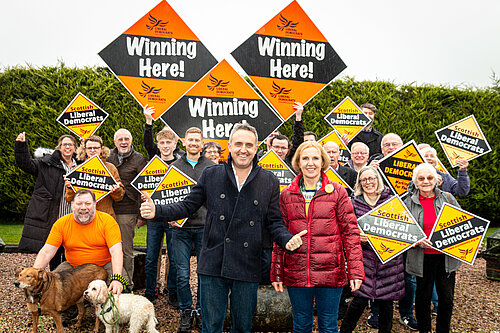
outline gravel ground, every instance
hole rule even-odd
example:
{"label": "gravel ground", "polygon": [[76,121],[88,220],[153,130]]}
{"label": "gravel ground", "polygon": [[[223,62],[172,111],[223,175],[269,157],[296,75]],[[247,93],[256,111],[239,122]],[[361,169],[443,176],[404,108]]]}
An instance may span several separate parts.
{"label": "gravel ground", "polygon": [[[474,266],[464,264],[458,272],[455,293],[455,306],[452,321],[452,332],[483,332],[500,333],[500,282],[488,281],[485,276],[485,260],[478,258]],[[22,292],[14,287],[15,271],[19,266],[30,266],[34,261],[35,255],[19,254],[7,254],[3,253],[1,261],[0,274],[1,289],[0,294],[0,332],[31,332],[31,316],[27,310]],[[157,329],[161,332],[176,332],[179,322],[178,311],[174,310],[167,304],[166,297],[161,295],[155,305],[158,322]],[[88,310],[83,322],[83,327],[78,330],[74,329],[66,329],[66,332],[91,332],[94,324],[93,315]],[[357,326],[357,332],[377,332],[366,325],[367,310]],[[52,318],[48,316],[42,316],[42,321],[46,332],[55,332]],[[399,324],[397,310],[395,310],[393,332],[411,332]],[[192,277],[193,294],[196,294],[196,279]],[[192,260],[192,267],[193,276],[196,263]],[[143,294],[145,290],[137,290],[136,294]],[[105,330],[101,325],[100,333]]]}

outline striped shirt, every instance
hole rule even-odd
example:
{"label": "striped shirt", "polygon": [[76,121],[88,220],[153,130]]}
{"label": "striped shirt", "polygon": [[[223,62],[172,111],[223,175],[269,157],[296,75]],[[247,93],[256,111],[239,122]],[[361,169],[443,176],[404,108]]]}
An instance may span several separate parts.
{"label": "striped shirt", "polygon": [[[65,193],[67,189],[66,185],[63,188],[63,192],[60,203],[59,207],[58,218],[62,218],[61,217],[66,215],[72,213],[71,206],[65,199]],[[71,168],[62,160],[61,161],[62,165],[67,175],[70,172]],[[76,165],[76,162],[73,158],[72,163],[72,165]]]}

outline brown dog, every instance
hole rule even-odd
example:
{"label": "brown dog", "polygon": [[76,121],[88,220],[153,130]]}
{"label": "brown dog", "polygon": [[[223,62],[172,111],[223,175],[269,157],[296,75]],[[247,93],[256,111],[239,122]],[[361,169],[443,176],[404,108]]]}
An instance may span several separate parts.
{"label": "brown dog", "polygon": [[16,287],[23,289],[26,297],[28,310],[32,313],[33,324],[32,331],[33,333],[37,332],[39,314],[50,314],[54,319],[56,327],[58,333],[64,333],[62,322],[61,312],[76,304],[78,308],[78,320],[74,327],[80,327],[85,312],[85,308],[83,302],[83,294],[90,282],[96,279],[107,280],[107,272],[101,267],[94,264],[85,264],[57,273],[53,273],[40,269],[32,268],[34,267],[17,269],[18,280],[14,283]]}

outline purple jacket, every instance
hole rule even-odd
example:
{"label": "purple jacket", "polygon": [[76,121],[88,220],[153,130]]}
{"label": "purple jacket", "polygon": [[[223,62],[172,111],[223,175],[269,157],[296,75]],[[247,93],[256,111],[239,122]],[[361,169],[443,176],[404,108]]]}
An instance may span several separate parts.
{"label": "purple jacket", "polygon": [[[400,300],[404,295],[404,273],[403,256],[399,255],[385,264],[381,263],[376,254],[368,243],[362,243],[363,261],[365,272],[365,279],[358,291],[354,292],[354,296],[368,298],[372,300]],[[355,213],[358,218],[367,213],[372,209],[366,202],[362,195],[351,198]],[[389,188],[385,188],[377,204],[378,205],[393,197]]]}

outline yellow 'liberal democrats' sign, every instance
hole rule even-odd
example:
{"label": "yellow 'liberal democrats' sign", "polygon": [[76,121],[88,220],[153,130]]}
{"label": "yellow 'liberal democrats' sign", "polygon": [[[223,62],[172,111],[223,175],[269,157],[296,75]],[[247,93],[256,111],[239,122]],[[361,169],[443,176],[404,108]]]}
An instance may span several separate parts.
{"label": "yellow 'liberal democrats' sign", "polygon": [[116,181],[99,157],[96,155],[86,161],[69,172],[66,176],[70,181],[72,189],[76,192],[80,189],[87,189],[94,192],[97,202],[110,193],[113,185],[117,185]]}
{"label": "yellow 'liberal democrats' sign", "polygon": [[489,225],[489,221],[475,215],[455,206],[445,203],[440,212],[429,238],[435,249],[464,262],[472,265],[476,257],[479,245],[484,237]]}
{"label": "yellow 'liberal democrats' sign", "polygon": [[280,184],[280,191],[287,187],[291,183],[295,176],[295,174],[287,165],[273,150],[269,150],[259,161],[258,163],[262,168],[273,172],[278,179]]}
{"label": "yellow 'liberal democrats' sign", "polygon": [[158,156],[154,156],[154,157],[132,181],[131,184],[135,189],[141,193],[148,193],[150,196],[161,181],[168,170],[169,166]]}
{"label": "yellow 'liberal democrats' sign", "polygon": [[329,167],[325,172],[329,180],[336,182],[343,186],[348,192],[349,194],[353,192],[353,190],[341,176],[331,167]]}
{"label": "yellow 'liberal democrats' sign", "polygon": [[392,190],[400,196],[406,192],[408,185],[412,178],[414,168],[419,164],[425,162],[424,158],[420,154],[414,141],[412,140],[400,148],[379,161],[379,169],[384,177],[386,178]]}
{"label": "yellow 'liberal democrats' sign", "polygon": [[349,141],[361,131],[366,125],[370,124],[370,119],[362,111],[351,98],[347,96],[329,113],[324,118],[328,123],[342,135],[347,134],[348,140]]}
{"label": "yellow 'liberal democrats' sign", "polygon": [[358,223],[361,229],[366,235],[370,244],[382,263],[385,263],[407,250],[414,244],[425,238],[425,234],[415,220],[399,197],[396,196],[391,199],[383,203],[358,219]]}
{"label": "yellow 'liberal democrats' sign", "polygon": [[475,115],[471,115],[435,132],[436,135],[450,163],[453,167],[457,167],[457,159],[471,160],[492,151],[487,141],[474,116]]}
{"label": "yellow 'liberal democrats' sign", "polygon": [[[164,177],[155,189],[151,196],[151,198],[155,205],[167,205],[183,201],[187,195],[191,192],[192,187],[196,184],[196,182],[173,165],[171,165]],[[187,218],[175,221],[181,228],[187,219]]]}
{"label": "yellow 'liberal democrats' sign", "polygon": [[93,135],[100,126],[106,119],[108,117],[108,113],[103,110],[83,94],[79,92],[56,120],[64,126],[80,137],[85,139]]}

